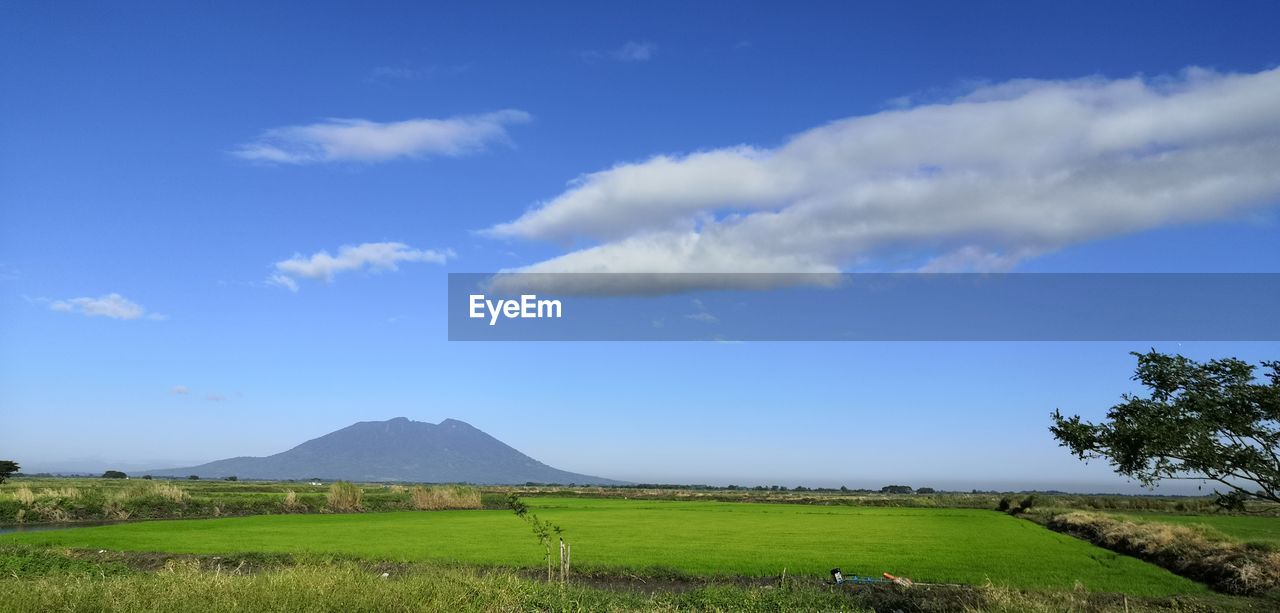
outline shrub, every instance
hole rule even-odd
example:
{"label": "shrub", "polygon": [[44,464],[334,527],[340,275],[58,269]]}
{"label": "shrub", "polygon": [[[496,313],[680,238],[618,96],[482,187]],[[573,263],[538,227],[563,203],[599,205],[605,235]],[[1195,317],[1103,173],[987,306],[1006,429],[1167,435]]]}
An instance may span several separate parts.
{"label": "shrub", "polygon": [[102,478],[107,479],[127,479],[127,474],[121,471],[113,470],[108,470],[103,473]]}
{"label": "shrub", "polygon": [[357,485],[347,482],[334,482],[327,493],[327,509],[333,512],[357,512],[362,510],[363,490]]}
{"label": "shrub", "polygon": [[1027,496],[1023,499],[1019,505],[1020,510],[1023,512],[1030,510],[1036,504],[1036,495],[1032,494]]}
{"label": "shrub", "polygon": [[418,486],[411,491],[410,499],[414,509],[422,510],[463,509],[477,509],[482,507],[481,494],[477,488],[465,486],[432,486],[428,487]]}
{"label": "shrub", "polygon": [[997,510],[1003,512],[1008,512],[1012,506],[1012,502],[1011,498],[1006,496],[1001,499],[998,504]]}

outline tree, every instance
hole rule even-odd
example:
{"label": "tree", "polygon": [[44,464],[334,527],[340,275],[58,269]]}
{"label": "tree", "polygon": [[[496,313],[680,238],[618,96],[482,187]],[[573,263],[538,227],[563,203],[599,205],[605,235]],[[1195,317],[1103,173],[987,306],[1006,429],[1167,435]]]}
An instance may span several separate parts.
{"label": "tree", "polygon": [[916,494],[932,494],[936,493],[936,489],[929,487],[921,487],[916,490]]}
{"label": "tree", "polygon": [[1111,407],[1104,422],[1096,424],[1084,421],[1078,416],[1064,417],[1058,409],[1053,412],[1051,431],[1058,442],[1082,460],[1105,458],[1117,472],[1150,487],[1162,480],[1209,480],[1227,488],[1225,493],[1216,491],[1219,505],[1240,510],[1250,498],[1280,503],[1280,361],[1261,361],[1267,377],[1257,380],[1254,365],[1231,357],[1201,363],[1179,355],[1165,355],[1153,350],[1145,354],[1133,353],[1138,364],[1133,378],[1149,390],[1149,397],[1124,394],[1121,403]]}
{"label": "tree", "polygon": [[189,480],[200,480],[200,476],[196,475],[190,475],[186,478]]}
{"label": "tree", "polygon": [[115,470],[108,470],[103,473],[102,478],[107,479],[127,479],[127,474],[121,471]]}
{"label": "tree", "polygon": [[229,481],[238,481],[238,477],[233,475],[231,476],[224,477],[224,480]]}
{"label": "tree", "polygon": [[10,460],[0,460],[0,484],[2,484],[11,476],[20,471],[20,467],[18,463]]}
{"label": "tree", "polygon": [[528,507],[515,492],[509,492],[507,498],[507,506],[515,515],[529,523],[534,533],[544,548],[545,559],[547,563],[547,579],[549,583],[552,579],[552,536],[559,536],[561,545],[561,581],[565,579],[566,570],[564,563],[564,549],[563,530],[560,526],[542,520],[536,515],[530,512]]}
{"label": "tree", "polygon": [[881,488],[881,493],[894,494],[910,494],[914,491],[910,486],[902,485],[888,485]]}

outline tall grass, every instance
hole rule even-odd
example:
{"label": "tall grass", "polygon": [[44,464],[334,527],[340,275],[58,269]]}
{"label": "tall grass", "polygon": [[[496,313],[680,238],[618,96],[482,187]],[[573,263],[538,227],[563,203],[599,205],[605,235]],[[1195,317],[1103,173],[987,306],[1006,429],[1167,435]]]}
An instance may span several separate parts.
{"label": "tall grass", "polygon": [[282,505],[285,511],[290,513],[297,512],[305,512],[308,508],[307,506],[299,501],[297,493],[292,490],[287,491],[283,500]]}
{"label": "tall grass", "polygon": [[0,578],[0,601],[6,611],[26,612],[63,611],[334,611],[413,611],[660,610],[724,610],[749,611],[810,610],[836,611],[861,609],[842,595],[828,590],[789,590],[729,587],[702,588],[678,593],[640,594],[533,582],[508,573],[489,573],[443,568],[384,576],[380,573],[354,564],[306,565],[250,574],[202,570],[196,561],[172,561],[160,572],[122,575],[42,576],[21,579]]}
{"label": "tall grass", "polygon": [[326,508],[332,512],[358,512],[363,510],[363,504],[364,491],[358,486],[348,482],[336,482],[331,485],[326,497]]}
{"label": "tall grass", "polygon": [[482,507],[481,492],[476,488],[467,486],[451,485],[443,486],[415,486],[409,495],[413,508],[421,510],[470,509],[478,509]]}
{"label": "tall grass", "polygon": [[1243,610],[1242,605],[1263,603],[1214,596],[1143,600],[1076,589],[1047,592],[1028,592],[993,586],[941,586],[928,589],[840,589],[813,578],[763,585],[733,583],[664,585],[648,584],[644,590],[610,590],[571,582],[566,585],[535,582],[508,571],[449,566],[392,564],[381,566],[313,558],[273,561],[247,568],[243,563],[224,565],[215,558],[170,557],[157,571],[131,570],[124,558],[77,555],[54,549],[0,547],[0,607],[7,612],[82,611],[504,611],[873,611],[941,611],[1030,613],[1068,611],[1099,613],[1159,611],[1169,613],[1230,609]]}
{"label": "tall grass", "polygon": [[22,486],[15,489],[13,493],[14,499],[23,504],[30,505],[34,503],[35,499],[35,494],[28,486]]}
{"label": "tall grass", "polygon": [[1236,542],[1204,526],[1189,526],[1158,522],[1142,523],[1128,521],[1097,513],[1077,511],[1053,516],[1046,522],[1050,528],[1082,538],[1103,547],[1157,564],[1186,577],[1207,583],[1219,591],[1234,594],[1263,594],[1280,588],[1280,552]]}

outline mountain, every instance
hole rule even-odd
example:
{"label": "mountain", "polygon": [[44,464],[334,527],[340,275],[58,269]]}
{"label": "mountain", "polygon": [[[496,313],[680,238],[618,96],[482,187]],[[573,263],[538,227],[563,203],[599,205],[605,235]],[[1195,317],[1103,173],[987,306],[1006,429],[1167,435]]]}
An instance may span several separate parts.
{"label": "mountain", "polygon": [[623,482],[559,470],[537,461],[464,422],[450,418],[434,425],[399,417],[386,421],[360,422],[301,444],[287,451],[265,457],[236,457],[191,467],[149,471],[154,476],[221,478],[233,475],[243,479],[304,479],[345,480],[367,482],[392,481],[438,483],[513,484],[536,483],[619,484]]}

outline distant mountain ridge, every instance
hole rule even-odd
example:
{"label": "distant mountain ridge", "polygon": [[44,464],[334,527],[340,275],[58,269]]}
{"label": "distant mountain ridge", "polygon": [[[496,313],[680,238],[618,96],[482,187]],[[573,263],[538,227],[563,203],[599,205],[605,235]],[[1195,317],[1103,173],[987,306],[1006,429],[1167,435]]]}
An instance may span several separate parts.
{"label": "distant mountain ridge", "polygon": [[399,417],[385,421],[360,422],[303,443],[287,451],[264,457],[235,457],[191,467],[156,470],[147,473],[156,476],[218,478],[233,476],[245,479],[302,480],[313,478],[370,482],[392,482],[503,484],[546,483],[608,485],[623,482],[560,470],[539,462],[465,422],[449,418],[435,425]]}

